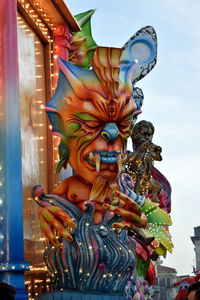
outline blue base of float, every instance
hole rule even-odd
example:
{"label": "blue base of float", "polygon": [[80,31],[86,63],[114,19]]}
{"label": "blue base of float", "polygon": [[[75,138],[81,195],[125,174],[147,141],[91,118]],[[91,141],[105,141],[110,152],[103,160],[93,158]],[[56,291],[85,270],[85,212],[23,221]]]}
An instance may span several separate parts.
{"label": "blue base of float", "polygon": [[45,293],[36,297],[35,300],[125,300],[126,298],[124,293],[101,293],[85,292],[67,291],[55,291],[51,292]]}
{"label": "blue base of float", "polygon": [[24,291],[17,291],[19,290],[16,291],[15,300],[28,300],[28,293]]}
{"label": "blue base of float", "polygon": [[[0,282],[3,282],[9,284],[14,287],[16,292],[15,299],[16,300],[28,300],[28,294],[25,290],[24,281],[24,272],[9,272],[5,271],[7,272],[0,272]],[[2,299],[0,295],[0,299]]]}
{"label": "blue base of float", "polygon": [[[4,282],[9,284],[14,287],[16,291],[15,300],[28,300],[28,294],[25,290],[24,281],[24,271],[30,270],[29,269],[29,263],[27,262],[22,261],[20,262],[16,262],[10,263],[0,264],[0,282]],[[0,298],[1,300],[1,296]]]}

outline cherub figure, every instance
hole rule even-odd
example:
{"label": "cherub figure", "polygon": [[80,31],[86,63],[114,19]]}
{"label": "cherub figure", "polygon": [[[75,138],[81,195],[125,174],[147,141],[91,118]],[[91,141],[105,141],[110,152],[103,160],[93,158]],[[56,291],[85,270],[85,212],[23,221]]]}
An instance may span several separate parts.
{"label": "cherub figure", "polygon": [[148,190],[153,190],[154,194],[152,201],[159,202],[157,196],[163,187],[151,177],[152,169],[154,161],[161,161],[162,159],[161,153],[162,149],[161,147],[156,145],[152,143],[152,140],[154,132],[154,127],[152,123],[147,121],[140,121],[134,127],[131,135],[133,146],[134,152],[128,152],[127,158],[128,162],[127,167],[128,171],[131,175],[135,182],[134,190],[136,194],[144,194],[144,192]]}

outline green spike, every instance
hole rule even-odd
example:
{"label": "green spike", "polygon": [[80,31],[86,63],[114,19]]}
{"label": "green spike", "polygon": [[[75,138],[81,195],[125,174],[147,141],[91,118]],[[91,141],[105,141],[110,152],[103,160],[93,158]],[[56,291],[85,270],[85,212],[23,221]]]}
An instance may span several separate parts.
{"label": "green spike", "polygon": [[88,11],[75,15],[75,17],[81,27],[85,24],[84,23],[88,21],[94,13],[95,11],[95,9],[93,9]]}
{"label": "green spike", "polygon": [[159,247],[155,249],[155,251],[158,255],[162,255],[165,259],[166,257],[167,252],[166,248],[161,245]]}
{"label": "green spike", "polygon": [[[170,252],[172,252],[173,244],[171,240],[170,234],[168,232],[164,227],[149,223],[149,228],[152,234],[159,242],[165,248]],[[144,231],[145,233],[145,230]]]}
{"label": "green spike", "polygon": [[[91,27],[91,17],[95,11],[96,10],[90,10],[79,14],[75,16],[81,28],[81,31],[74,34],[71,45],[71,49],[72,49],[69,55],[69,61],[80,67],[88,69],[90,68],[90,61],[92,58],[94,54],[94,52],[97,46],[92,36]],[[75,55],[79,52],[79,56]]]}
{"label": "green spike", "polygon": [[146,215],[152,211],[152,210],[156,209],[159,205],[159,204],[146,199],[145,203],[142,208],[142,210],[145,214]]}

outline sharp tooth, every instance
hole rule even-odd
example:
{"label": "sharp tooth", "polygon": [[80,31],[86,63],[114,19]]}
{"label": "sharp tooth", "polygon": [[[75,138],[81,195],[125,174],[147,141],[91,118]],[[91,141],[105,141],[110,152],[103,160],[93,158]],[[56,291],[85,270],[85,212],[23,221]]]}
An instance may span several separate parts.
{"label": "sharp tooth", "polygon": [[95,157],[96,171],[99,172],[100,170],[100,154],[99,153],[95,153]]}
{"label": "sharp tooth", "polygon": [[92,152],[89,154],[89,160],[91,163],[95,163],[95,158]]}
{"label": "sharp tooth", "polygon": [[119,174],[122,170],[122,158],[121,154],[118,154],[117,157],[117,162]]}

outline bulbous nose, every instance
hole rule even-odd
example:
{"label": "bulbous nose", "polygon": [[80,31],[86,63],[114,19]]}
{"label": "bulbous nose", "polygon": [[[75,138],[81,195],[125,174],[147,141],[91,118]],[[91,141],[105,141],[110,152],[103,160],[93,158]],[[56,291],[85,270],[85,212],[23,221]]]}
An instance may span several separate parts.
{"label": "bulbous nose", "polygon": [[102,138],[103,138],[107,141],[114,141],[117,137],[119,133],[118,127],[117,127],[116,123],[107,123],[102,130],[101,133]]}

